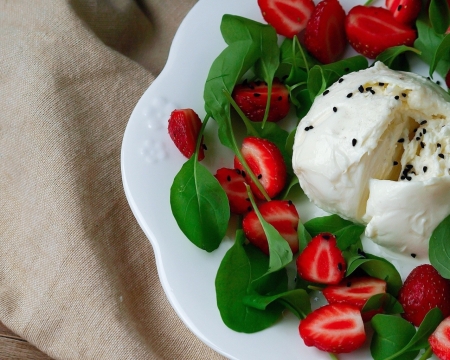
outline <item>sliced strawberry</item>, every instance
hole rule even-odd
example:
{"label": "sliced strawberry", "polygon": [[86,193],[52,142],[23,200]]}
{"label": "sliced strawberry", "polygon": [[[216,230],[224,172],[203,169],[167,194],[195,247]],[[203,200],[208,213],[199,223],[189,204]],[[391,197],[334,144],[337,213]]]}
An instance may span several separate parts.
{"label": "sliced strawberry", "polygon": [[386,0],[386,7],[393,15],[395,20],[403,24],[408,25],[412,25],[417,18],[420,12],[421,8],[421,0]]}
{"label": "sliced strawberry", "polygon": [[[185,157],[189,158],[194,154],[198,137],[201,129],[202,123],[198,115],[191,109],[179,109],[173,111],[170,116],[168,123],[168,131],[171,138],[174,143],[179,150]],[[204,158],[204,146],[202,142],[199,150],[198,157],[199,162]]]}
{"label": "sliced strawberry", "polygon": [[412,46],[417,35],[415,30],[407,26],[396,21],[390,11],[384,8],[358,5],[352,8],[347,15],[345,26],[347,37],[352,47],[359,53],[369,58],[375,58],[383,51],[390,47],[402,45]]}
{"label": "sliced strawberry", "polygon": [[[248,165],[258,179],[270,198],[274,197],[284,188],[287,177],[287,169],[282,155],[280,151],[274,143],[265,139],[254,137],[246,137],[243,141],[241,152]],[[253,193],[258,199],[264,199],[263,195],[252,180],[245,172],[243,167],[236,156],[233,164],[235,168],[243,171],[243,174]]]}
{"label": "sliced strawberry", "polygon": [[241,171],[236,169],[221,168],[216,171],[215,176],[225,191],[230,205],[230,211],[231,213],[240,215],[245,214],[252,209],[251,203],[247,193],[245,179],[242,175]]}
{"label": "sliced strawberry", "polygon": [[306,27],[304,37],[304,44],[308,51],[317,59],[324,64],[328,64],[337,60],[341,57],[345,49],[347,42],[345,31],[345,19],[346,15],[344,10],[338,0],[323,0],[318,3],[311,16]]}
{"label": "sliced strawberry", "polygon": [[[264,116],[268,99],[268,87],[266,83],[261,81],[254,82],[246,82],[236,85],[232,95],[234,100],[248,118],[253,121],[259,122],[263,121]],[[276,122],[286,117],[290,109],[289,92],[285,85],[282,84],[278,79],[274,79],[270,99],[270,106],[267,121]]]}
{"label": "sliced strawberry", "polygon": [[306,26],[306,24],[315,6],[313,0],[258,0],[258,4],[264,19],[274,28],[278,34],[291,38],[300,33]]}
{"label": "sliced strawberry", "polygon": [[445,78],[446,86],[447,84],[448,89],[450,89],[450,68]]}
{"label": "sliced strawberry", "polygon": [[450,280],[443,278],[432,265],[426,264],[415,267],[407,277],[399,293],[398,300],[403,307],[404,311],[402,317],[409,321],[415,326],[419,326],[426,314],[433,308],[438,307],[441,311],[444,317],[450,316]]}
{"label": "sliced strawberry", "polygon": [[344,277],[346,269],[346,263],[341,251],[337,246],[337,242],[335,236],[330,233],[321,233],[312,239],[298,257],[296,261],[297,271],[301,278],[311,282],[323,284],[338,284]]}
{"label": "sliced strawberry", "polygon": [[[354,277],[345,279],[336,285],[328,285],[322,292],[324,296],[330,304],[337,303],[347,303],[356,306],[361,311],[366,302],[371,296],[382,293],[386,293],[386,282],[377,278],[367,277]],[[362,314],[365,322],[370,320],[375,314],[382,310],[377,311],[372,311]]]}
{"label": "sliced strawberry", "polygon": [[[260,204],[258,208],[263,218],[274,227],[287,242],[288,242],[291,249],[294,254],[298,251],[299,247],[297,233],[297,229],[299,221],[299,216],[295,206],[289,201],[274,200]],[[267,239],[262,226],[257,216],[256,212],[252,210],[243,218],[243,230],[248,240],[253,244],[261,249],[264,253],[269,254],[269,248]]]}
{"label": "sliced strawberry", "polygon": [[447,317],[440,323],[433,333],[429,338],[429,343],[434,354],[441,360],[450,360],[450,317]]}
{"label": "sliced strawberry", "polygon": [[307,315],[305,319],[300,322],[299,329],[300,334],[306,346],[314,346],[320,350],[332,353],[346,353],[354,351],[363,345],[366,339],[366,335],[363,321],[359,309],[353,305],[345,304],[332,304],[321,307]]}

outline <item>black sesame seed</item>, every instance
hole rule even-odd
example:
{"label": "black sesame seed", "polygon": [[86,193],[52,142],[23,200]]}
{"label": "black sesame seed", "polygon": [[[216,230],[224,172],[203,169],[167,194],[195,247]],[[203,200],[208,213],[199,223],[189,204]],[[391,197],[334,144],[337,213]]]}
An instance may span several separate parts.
{"label": "black sesame seed", "polygon": [[409,175],[408,177],[407,175],[406,180],[411,181],[412,179]]}
{"label": "black sesame seed", "polygon": [[364,92],[364,88],[361,84],[358,88],[359,92],[362,93]]}
{"label": "black sesame seed", "polygon": [[246,177],[246,174],[244,170],[241,171],[243,177]]}
{"label": "black sesame seed", "polygon": [[400,138],[398,141],[399,143],[403,143],[405,141],[404,138]]}
{"label": "black sesame seed", "polygon": [[337,266],[338,270],[341,271],[342,271],[343,267],[341,263],[338,263]]}
{"label": "black sesame seed", "polygon": [[394,161],[393,164],[394,166],[398,165],[398,161]]}
{"label": "black sesame seed", "polygon": [[441,144],[439,143],[437,143],[437,147],[440,148],[441,146]]}
{"label": "black sesame seed", "polygon": [[427,130],[425,129],[423,129],[423,134],[426,134]]}
{"label": "black sesame seed", "polygon": [[423,149],[425,147],[425,143],[421,142],[420,144]]}
{"label": "black sesame seed", "polygon": [[418,129],[416,128],[412,131],[415,133],[416,133]]}
{"label": "black sesame seed", "polygon": [[371,94],[375,94],[375,91],[372,89],[370,90]]}
{"label": "black sesame seed", "polygon": [[262,177],[262,174],[260,174],[256,177],[259,179],[263,178]]}
{"label": "black sesame seed", "polygon": [[341,78],[337,81],[340,83],[341,83],[345,80],[342,78]]}
{"label": "black sesame seed", "polygon": [[413,253],[411,253],[411,257],[416,258],[417,254]]}
{"label": "black sesame seed", "polygon": [[352,139],[352,146],[355,146],[357,143],[357,139]]}
{"label": "black sesame seed", "polygon": [[444,157],[444,154],[440,153],[442,154],[438,154],[439,157],[443,159],[444,159],[445,155]]}
{"label": "black sesame seed", "polygon": [[428,168],[426,167],[428,166],[424,166],[423,168],[423,172],[426,173]]}
{"label": "black sesame seed", "polygon": [[401,176],[401,180],[405,180],[407,178],[405,176]]}
{"label": "black sesame seed", "polygon": [[231,181],[231,177],[228,175],[227,177],[227,181],[231,182],[229,181]]}
{"label": "black sesame seed", "polygon": [[327,95],[329,92],[329,90],[325,90],[323,93],[323,96]]}
{"label": "black sesame seed", "polygon": [[368,91],[372,90],[372,87],[366,87],[366,89],[364,90]]}
{"label": "black sesame seed", "polygon": [[438,85],[440,85],[441,84],[439,80],[437,80],[436,83]]}
{"label": "black sesame seed", "polygon": [[406,169],[411,170],[413,167],[413,165],[409,164],[408,163],[405,167]]}
{"label": "black sesame seed", "polygon": [[294,203],[290,200],[288,200],[288,205],[292,205]]}
{"label": "black sesame seed", "polygon": [[416,140],[419,141],[420,139],[420,137],[416,137]]}
{"label": "black sesame seed", "polygon": [[207,150],[207,146],[204,144],[202,144],[202,148],[205,150]]}
{"label": "black sesame seed", "polygon": [[254,93],[254,97],[259,97],[262,95],[259,93]]}
{"label": "black sesame seed", "polygon": [[402,96],[405,97],[408,95],[406,93],[402,93]]}
{"label": "black sesame seed", "polygon": [[402,9],[402,5],[398,5],[397,10],[398,11],[400,11]]}
{"label": "black sesame seed", "polygon": [[246,198],[245,200],[248,201],[250,201],[250,198]]}
{"label": "black sesame seed", "polygon": [[353,94],[354,93],[349,93],[348,95],[347,93],[347,98],[351,98]]}
{"label": "black sesame seed", "polygon": [[394,99],[399,100],[399,96],[398,95],[394,97],[396,98]]}
{"label": "black sesame seed", "polygon": [[237,169],[235,169],[235,172],[240,175],[241,175],[241,170]]}
{"label": "black sesame seed", "polygon": [[420,122],[420,125],[423,125],[427,123],[427,120],[424,120]]}
{"label": "black sesame seed", "polygon": [[330,238],[331,237],[327,234],[322,234],[322,238],[326,240],[329,240]]}
{"label": "black sesame seed", "polygon": [[337,112],[337,107],[333,107],[333,111],[336,112]]}
{"label": "black sesame seed", "polygon": [[380,86],[384,86],[385,84],[383,82],[379,82],[378,86],[379,85]]}

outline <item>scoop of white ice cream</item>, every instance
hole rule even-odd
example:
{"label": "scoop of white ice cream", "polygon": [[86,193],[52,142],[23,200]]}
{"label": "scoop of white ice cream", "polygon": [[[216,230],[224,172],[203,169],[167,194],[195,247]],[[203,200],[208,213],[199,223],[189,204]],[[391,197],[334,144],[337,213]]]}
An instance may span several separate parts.
{"label": "scoop of white ice cream", "polygon": [[403,252],[424,259],[428,254],[428,240],[433,230],[450,212],[450,96],[440,87],[431,81],[416,74],[391,70],[379,62],[368,69],[346,75],[315,99],[310,111],[302,120],[297,129],[293,151],[293,168],[305,193],[318,207],[347,219],[367,225],[365,234],[381,245],[397,252]]}

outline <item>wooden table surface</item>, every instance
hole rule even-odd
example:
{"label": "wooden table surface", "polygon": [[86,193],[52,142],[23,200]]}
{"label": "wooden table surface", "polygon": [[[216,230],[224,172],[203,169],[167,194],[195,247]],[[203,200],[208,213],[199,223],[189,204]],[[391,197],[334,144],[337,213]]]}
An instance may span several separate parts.
{"label": "wooden table surface", "polygon": [[53,360],[49,357],[38,350],[32,345],[15,334],[8,329],[0,322],[0,360]]}

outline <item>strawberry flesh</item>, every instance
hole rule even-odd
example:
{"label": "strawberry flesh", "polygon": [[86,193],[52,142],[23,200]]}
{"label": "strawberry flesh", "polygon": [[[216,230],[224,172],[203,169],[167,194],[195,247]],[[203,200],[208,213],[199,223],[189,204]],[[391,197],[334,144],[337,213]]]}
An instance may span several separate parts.
{"label": "strawberry flesh", "polygon": [[428,340],[432,350],[435,355],[441,360],[450,360],[450,317],[447,317],[441,322],[429,338]]}
{"label": "strawberry flesh", "polygon": [[258,0],[258,4],[263,17],[267,23],[274,27],[278,34],[291,38],[300,33],[306,26],[308,20],[315,6],[313,0]]}
{"label": "strawberry flesh", "polygon": [[369,58],[375,58],[382,52],[390,47],[402,45],[412,46],[417,36],[416,31],[410,27],[396,21],[390,11],[384,8],[358,5],[352,8],[347,15],[345,25],[346,32],[348,40],[352,47],[359,53]]}
{"label": "strawberry flesh", "polygon": [[[322,292],[324,296],[330,304],[337,303],[347,303],[356,306],[361,311],[366,302],[371,296],[382,293],[386,293],[386,282],[380,279],[369,277],[354,277],[345,279],[336,285],[328,285]],[[364,322],[368,321],[377,313],[381,312],[382,309],[376,309],[378,310],[366,312],[362,314]]]}
{"label": "strawberry flesh", "polygon": [[[299,221],[299,215],[293,203],[289,201],[279,200],[273,200],[261,204],[258,208],[263,218],[274,227],[287,242],[288,242],[291,249],[294,254],[298,251],[299,247],[297,233],[297,229]],[[261,249],[265,254],[269,254],[269,248],[267,239],[262,226],[257,216],[256,212],[252,210],[243,218],[243,230],[248,240],[253,244]]]}
{"label": "strawberry flesh", "polygon": [[[272,198],[279,194],[285,185],[287,177],[287,169],[282,155],[280,151],[274,143],[265,139],[254,137],[246,137],[243,141],[241,149],[242,155],[249,167],[258,179],[270,198]],[[249,184],[254,195],[260,199],[264,199],[264,196],[252,180],[249,175],[245,173],[244,168],[236,156],[234,162],[234,167],[242,171],[247,183]]]}
{"label": "strawberry flesh", "polygon": [[403,24],[412,25],[417,18],[420,12],[421,8],[421,0],[386,0],[386,8],[392,13],[395,20]]}
{"label": "strawberry flesh", "polygon": [[330,233],[321,233],[312,239],[298,257],[296,261],[297,271],[301,278],[308,281],[321,284],[338,284],[344,277],[346,269],[346,263],[341,251],[337,246],[337,242],[335,236]]}
{"label": "strawberry flesh", "polygon": [[315,8],[306,26],[304,37],[304,44],[307,50],[317,59],[324,64],[328,64],[337,61],[342,55],[345,49],[347,42],[345,31],[345,20],[346,14],[338,0],[322,0]]}
{"label": "strawberry flesh", "polygon": [[[197,141],[201,129],[202,123],[198,115],[191,109],[176,109],[171,114],[168,123],[168,131],[171,138],[174,143],[179,150],[185,157],[190,158],[195,152]],[[202,160],[204,157],[204,150],[203,137],[198,154],[198,161]]]}
{"label": "strawberry flesh", "polygon": [[403,306],[404,312],[401,316],[416,326],[419,326],[427,313],[433,308],[438,307],[441,311],[444,317],[450,316],[450,280],[443,278],[432,265],[426,264],[417,267],[413,269],[406,279],[399,293],[398,299],[399,303]]}
{"label": "strawberry flesh", "polygon": [[[246,82],[236,85],[233,91],[232,97],[243,112],[250,120],[257,122],[263,121],[264,115],[266,110],[266,106],[269,96],[267,83],[260,81],[254,82]],[[290,109],[289,92],[285,85],[281,83],[278,79],[274,79],[270,96],[270,106],[267,121],[273,122],[277,122],[286,117]]]}
{"label": "strawberry flesh", "polygon": [[300,322],[299,331],[301,337],[307,346],[314,346],[320,350],[332,353],[346,353],[351,352],[361,347],[364,343],[366,339],[366,335],[363,321],[359,309],[353,305],[336,303],[324,306],[315,310],[309,314]]}
{"label": "strawberry flesh", "polygon": [[224,190],[226,194],[229,201],[231,213],[240,215],[245,214],[252,209],[250,200],[248,197],[245,179],[242,175],[241,171],[239,170],[227,168],[219,168],[216,173],[215,176]]}

